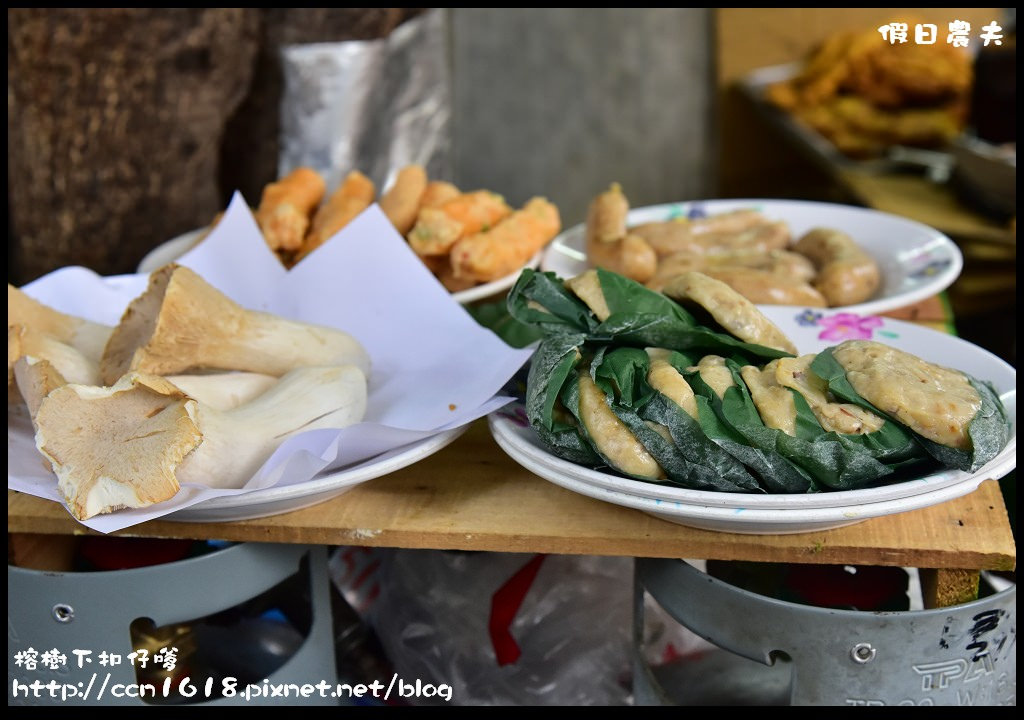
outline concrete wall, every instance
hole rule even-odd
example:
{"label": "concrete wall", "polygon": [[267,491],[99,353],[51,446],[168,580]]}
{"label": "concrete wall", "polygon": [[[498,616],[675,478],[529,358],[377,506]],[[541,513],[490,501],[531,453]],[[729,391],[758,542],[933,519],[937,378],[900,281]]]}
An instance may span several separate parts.
{"label": "concrete wall", "polygon": [[712,111],[713,86],[711,10],[700,8],[600,8],[579,10],[564,8],[495,9],[453,8],[449,13],[452,52],[454,175],[461,188],[492,188],[516,205],[540,193],[560,206],[565,227],[582,220],[590,199],[614,181],[621,184],[633,206],[710,196],[715,186]]}

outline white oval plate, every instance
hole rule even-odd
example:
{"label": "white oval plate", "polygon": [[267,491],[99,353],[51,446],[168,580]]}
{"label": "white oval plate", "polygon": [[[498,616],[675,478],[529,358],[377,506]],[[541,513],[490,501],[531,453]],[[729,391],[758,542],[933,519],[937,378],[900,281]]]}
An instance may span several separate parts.
{"label": "white oval plate", "polygon": [[[145,256],[136,268],[139,273],[149,273],[177,259],[191,249],[199,235],[206,230],[203,228],[184,233],[156,247]],[[544,252],[543,250],[535,254],[525,265],[509,275],[488,283],[475,286],[452,294],[453,299],[462,304],[466,304],[490,297],[508,290],[514,285],[524,268],[536,269],[540,263]]]}
{"label": "white oval plate", "polygon": [[163,243],[152,250],[141,260],[137,268],[138,273],[150,273],[167,264],[176,260],[192,248],[201,234],[205,232],[207,228],[200,228],[182,234]]}
{"label": "white oval plate", "polygon": [[164,516],[159,519],[182,522],[223,522],[252,519],[274,515],[315,505],[342,494],[363,482],[380,477],[415,463],[435,453],[451,443],[470,427],[466,425],[390,451],[350,469],[343,469],[306,482],[211,499]]}
{"label": "white oval plate", "polygon": [[1011,438],[999,455],[974,474],[949,469],[909,481],[867,489],[796,495],[772,494],[761,495],[692,490],[663,484],[643,482],[573,464],[549,453],[526,422],[521,404],[510,405],[491,415],[488,421],[496,441],[517,461],[547,479],[584,494],[615,502],[631,498],[641,509],[685,518],[688,525],[702,518],[713,519],[716,529],[732,529],[737,532],[761,532],[747,527],[793,526],[787,530],[763,530],[767,532],[797,532],[818,528],[820,523],[835,523],[851,516],[862,519],[926,506],[966,494],[984,480],[1001,478],[1016,467],[1016,370],[990,352],[953,336],[910,323],[890,319],[824,311],[799,311],[793,308],[765,306],[760,309],[795,342],[801,353],[817,352],[844,339],[859,337],[874,339],[933,361],[952,366],[993,383],[1002,398],[1011,421]]}
{"label": "white oval plate", "polygon": [[452,297],[461,304],[465,304],[493,296],[508,290],[514,285],[523,270],[527,268],[536,269],[540,263],[543,255],[543,250],[537,253],[523,266],[511,274],[497,280],[484,284],[472,287],[465,290],[453,293]]}
{"label": "white oval plate", "polygon": [[[742,534],[792,534],[839,528],[869,519],[927,507],[958,498],[975,490],[987,477],[973,477],[968,481],[923,494],[882,502],[834,508],[819,508],[788,510],[711,507],[670,501],[622,492],[575,479],[573,473],[562,467],[537,463],[528,457],[517,454],[517,447],[504,442],[506,435],[494,427],[501,423],[491,420],[492,431],[497,442],[508,454],[525,468],[563,488],[595,499],[638,510],[671,522],[701,529]],[[1013,467],[1007,467],[1003,475]]]}
{"label": "white oval plate", "polygon": [[[831,311],[847,311],[862,314],[879,313],[907,306],[932,296],[948,288],[958,278],[963,266],[963,257],[958,247],[947,236],[928,226],[890,214],[858,207],[818,202],[762,199],[737,199],[682,202],[637,208],[628,212],[627,221],[630,225],[681,218],[708,216],[739,209],[757,209],[768,219],[786,221],[794,238],[817,226],[841,230],[849,235],[878,262],[882,276],[881,288],[871,300],[855,305],[827,309]],[[580,224],[565,231],[552,241],[541,260],[540,270],[554,272],[564,278],[572,277],[589,268],[585,253],[584,226]]]}

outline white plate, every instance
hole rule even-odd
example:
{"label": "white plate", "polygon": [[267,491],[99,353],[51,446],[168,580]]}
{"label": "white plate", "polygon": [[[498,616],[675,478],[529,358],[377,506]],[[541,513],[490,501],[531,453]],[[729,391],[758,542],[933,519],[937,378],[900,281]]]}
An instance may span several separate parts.
{"label": "white plate", "polygon": [[541,261],[544,251],[539,251],[523,266],[511,274],[497,280],[453,293],[452,297],[462,304],[466,304],[478,300],[484,299],[508,290],[515,284],[523,269],[529,268],[533,269],[537,268]]}
{"label": "white plate", "polygon": [[[757,209],[768,219],[786,221],[794,238],[815,227],[835,228],[848,234],[878,262],[882,276],[881,288],[872,299],[856,305],[828,309],[868,314],[884,312],[909,305],[932,296],[948,288],[960,274],[963,266],[962,253],[951,239],[934,229],[917,222],[879,211],[844,205],[803,201],[757,199],[738,199],[683,202],[632,209],[626,218],[629,225],[702,215],[713,215],[739,209]],[[585,252],[584,229],[582,224],[569,229],[554,239],[541,259],[540,270],[554,272],[564,278],[575,276],[589,267]]]}
{"label": "white plate", "polygon": [[[742,493],[691,490],[674,485],[640,481],[568,463],[575,478],[597,487],[667,502],[710,507],[751,509],[808,510],[827,508],[843,508],[902,499],[933,492],[962,483],[968,479],[968,473],[950,469],[907,481],[868,489],[787,495],[783,494],[754,495]],[[502,434],[504,442],[513,446],[516,453],[533,463],[547,466],[553,470],[566,470],[566,462],[548,452],[530,429],[517,425],[510,413],[522,414],[517,410],[507,408],[494,414],[498,417],[491,430]],[[1001,453],[976,474],[998,479],[1015,467],[1015,435]],[[1015,417],[1015,390],[1003,397],[1010,417]]]}
{"label": "white plate", "polygon": [[1000,454],[975,473],[947,470],[905,482],[868,489],[796,495],[720,493],[638,481],[570,463],[548,452],[528,425],[521,404],[508,406],[488,417],[491,431],[499,445],[517,462],[558,485],[589,496],[635,508],[694,527],[750,533],[802,532],[849,524],[864,519],[928,506],[970,493],[985,479],[998,479],[1016,468],[1016,370],[989,352],[956,337],[907,322],[824,311],[814,317],[790,308],[765,306],[761,310],[792,339],[802,353],[817,352],[844,339],[867,336],[935,362],[950,365],[993,383],[1003,400],[1011,421],[1011,438]]}
{"label": "white plate", "polygon": [[353,468],[336,471],[303,483],[282,486],[208,500],[167,515],[159,519],[183,522],[226,522],[270,516],[315,505],[342,494],[361,483],[393,472],[417,462],[439,451],[464,433],[469,426],[465,425],[385,453]]}
{"label": "white plate", "polygon": [[138,273],[149,273],[177,259],[190,250],[197,240],[208,229],[200,228],[182,234],[156,247],[143,257],[137,268]]}
{"label": "white plate", "polygon": [[538,463],[517,453],[518,448],[502,431],[503,419],[490,420],[495,440],[509,455],[525,468],[563,488],[595,499],[642,511],[650,515],[678,524],[701,529],[742,534],[793,534],[832,529],[854,524],[869,519],[923,508],[958,498],[975,490],[987,477],[976,477],[964,482],[927,493],[889,501],[834,508],[819,508],[788,510],[710,507],[670,501],[617,491],[577,479],[570,468]]}
{"label": "white plate", "polygon": [[[191,249],[199,235],[204,232],[205,228],[191,231],[178,236],[158,246],[148,253],[138,265],[137,273],[149,273],[178,258]],[[544,251],[537,252],[523,267],[502,278],[461,291],[452,293],[452,297],[461,304],[466,304],[496,295],[511,288],[524,268],[537,268],[541,261]]]}

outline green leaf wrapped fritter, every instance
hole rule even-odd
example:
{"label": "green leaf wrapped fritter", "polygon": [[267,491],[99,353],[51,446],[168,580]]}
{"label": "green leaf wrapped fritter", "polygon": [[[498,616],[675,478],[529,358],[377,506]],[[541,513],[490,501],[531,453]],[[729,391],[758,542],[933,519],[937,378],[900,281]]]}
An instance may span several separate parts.
{"label": "green leaf wrapped fritter", "polygon": [[526,269],[508,295],[509,312],[520,322],[538,325],[548,333],[571,331],[585,333],[588,343],[624,345],[640,348],[659,347],[682,351],[692,350],[745,357],[752,361],[790,356],[789,351],[743,340],[733,334],[698,324],[692,314],[672,299],[618,274],[599,269],[589,271],[561,283],[554,273],[540,273]]}
{"label": "green leaf wrapped fritter", "polygon": [[544,336],[531,363],[527,385],[526,412],[543,443],[557,456],[588,467],[609,467],[628,477],[698,489],[737,492],[795,493],[853,489],[901,479],[943,465],[973,472],[994,457],[1007,443],[1010,431],[1005,410],[991,385],[878,343],[853,340],[815,355],[796,357],[795,346],[755,307],[724,284],[695,272],[682,275],[658,293],[615,273],[596,268],[564,281],[553,273],[523,271],[505,305],[518,334]]}
{"label": "green leaf wrapped fritter", "polygon": [[[696,420],[699,432],[746,469],[759,484],[762,491],[798,493],[813,490],[814,484],[809,475],[776,452],[749,445],[744,437],[719,417],[710,399],[716,392],[698,375],[689,374],[689,369],[698,364],[694,358],[678,352],[667,353],[662,350],[648,350],[652,357],[652,365],[659,365],[658,358],[663,358],[668,368],[656,367],[656,371],[665,371],[665,377],[652,376],[652,384],[657,384],[673,405],[684,409],[683,416]],[[693,431],[691,424],[680,425],[678,416],[668,416],[670,430],[680,444],[686,443],[685,434]],[[699,386],[701,392],[695,392],[691,382]],[[715,453],[717,466],[724,465]],[[645,416],[645,419],[659,419]],[[715,378],[708,376],[713,383]],[[665,380],[672,384],[666,386]],[[724,393],[724,387],[718,387]]]}
{"label": "green leaf wrapped fritter", "polygon": [[584,340],[584,335],[567,333],[548,337],[542,341],[532,357],[527,379],[525,409],[529,422],[547,448],[561,458],[580,464],[593,467],[601,464],[602,460],[582,436],[574,418],[562,407],[559,397],[566,383],[572,384],[576,376],[575,370],[582,358],[580,350]]}
{"label": "green leaf wrapped fritter", "polygon": [[991,385],[958,371],[930,363],[909,353],[873,341],[855,340],[845,342],[821,352],[811,365],[811,370],[827,382],[830,392],[837,397],[870,410],[904,426],[918,437],[925,450],[944,465],[972,473],[998,455],[1009,439],[1010,429],[1005,409]]}
{"label": "green leaf wrapped fritter", "polygon": [[586,368],[580,368],[576,373],[575,381],[567,382],[560,396],[562,404],[575,417],[581,432],[605,465],[627,476],[646,481],[661,482],[667,478],[665,471],[638,438],[615,414],[608,403],[608,396],[595,382]]}
{"label": "green leaf wrapped fritter", "polygon": [[746,436],[738,430],[731,420],[725,416],[724,405],[727,399],[731,407],[737,404],[751,423],[757,412],[748,396],[744,395],[722,358],[721,369],[712,365],[708,358],[702,358],[701,362],[684,369],[685,378],[709,412],[705,413],[702,407],[699,415],[700,423],[706,434],[732,455],[749,467],[756,471],[764,488],[770,493],[801,493],[818,491],[818,486],[810,473],[788,459],[769,444],[752,444]]}
{"label": "green leaf wrapped fritter", "polygon": [[901,425],[888,420],[864,407],[851,403],[838,402],[836,397],[829,394],[827,382],[811,370],[811,366],[817,355],[810,354],[794,358],[784,358],[768,364],[774,371],[774,382],[798,394],[816,418],[819,425],[826,431],[835,433],[865,448],[874,458],[903,471],[932,460],[912,433]]}
{"label": "green leaf wrapped fritter", "polygon": [[[679,395],[654,373],[664,370],[661,357],[651,362],[650,353],[634,348],[621,348],[596,356],[591,366],[592,376],[598,386],[605,392],[612,410],[663,469],[669,482],[689,489],[731,492],[756,492],[760,490],[757,480],[740,463],[706,436],[698,423],[680,405]],[[686,383],[674,368],[669,368],[684,387]]]}
{"label": "green leaf wrapped fritter", "polygon": [[523,270],[506,298],[507,307],[510,315],[521,323],[538,328],[546,334],[577,333],[590,334],[599,323],[587,305],[577,298],[553,272],[538,272],[528,268]]}
{"label": "green leaf wrapped fritter", "polygon": [[849,490],[867,486],[893,474],[894,469],[876,459],[862,446],[841,435],[823,429],[802,396],[788,388],[771,384],[773,369],[766,371],[753,367],[740,368],[736,363],[719,358],[705,357],[698,363],[693,385],[698,392],[698,378],[706,381],[699,391],[710,399],[720,419],[738,432],[749,445],[779,454],[807,473],[818,486],[834,490]]}

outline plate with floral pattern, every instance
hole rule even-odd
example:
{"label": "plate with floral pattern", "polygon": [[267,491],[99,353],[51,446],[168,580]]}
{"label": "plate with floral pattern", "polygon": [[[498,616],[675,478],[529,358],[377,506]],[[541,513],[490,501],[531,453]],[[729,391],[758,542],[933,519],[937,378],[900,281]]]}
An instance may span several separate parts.
{"label": "plate with floral pattern", "polygon": [[[681,202],[637,208],[628,212],[627,223],[631,226],[647,222],[674,221],[682,222],[741,209],[755,209],[771,220],[786,221],[794,240],[813,228],[832,228],[844,232],[877,261],[883,278],[880,287],[873,297],[862,303],[827,309],[866,315],[881,313],[910,305],[942,292],[956,280],[963,268],[963,257],[955,243],[941,232],[923,224],[891,214],[855,206],[807,201],[756,199],[736,199]],[[540,270],[554,272],[561,277],[573,277],[590,267],[585,251],[584,226],[580,224],[568,229],[553,240],[541,261]]]}

